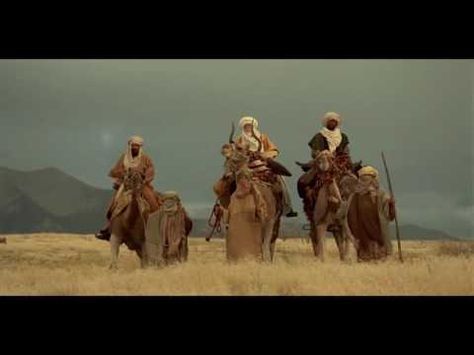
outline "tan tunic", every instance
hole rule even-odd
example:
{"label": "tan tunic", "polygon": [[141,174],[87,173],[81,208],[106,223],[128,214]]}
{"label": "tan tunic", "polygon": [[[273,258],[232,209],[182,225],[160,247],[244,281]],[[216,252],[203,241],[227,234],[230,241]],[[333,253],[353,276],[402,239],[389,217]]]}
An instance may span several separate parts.
{"label": "tan tunic", "polygon": [[[153,212],[157,210],[159,206],[158,201],[153,188],[152,184],[151,184],[155,176],[155,172],[154,165],[150,157],[145,154],[143,154],[139,165],[136,169],[144,176],[144,180],[145,184],[142,192],[143,196],[150,206],[150,212]],[[126,169],[123,162],[125,154],[123,153],[113,168],[109,171],[109,177],[114,178],[118,184],[122,184],[126,171]],[[111,207],[113,205],[115,198],[115,194],[112,202]]]}
{"label": "tan tunic", "polygon": [[[261,135],[261,139],[264,153],[267,157],[274,158],[278,156],[279,154],[279,150],[277,146],[271,141],[267,134],[262,133]],[[237,140],[238,145],[239,144],[243,144],[243,140],[242,136],[239,136]]]}
{"label": "tan tunic", "polygon": [[[149,156],[145,154],[143,154],[139,165],[136,170],[140,171],[145,177],[145,183],[150,185],[153,180],[155,176],[154,164]],[[124,161],[125,154],[122,154],[117,162],[114,166],[109,173],[109,177],[116,179],[121,184],[125,175],[126,171],[123,161]]]}

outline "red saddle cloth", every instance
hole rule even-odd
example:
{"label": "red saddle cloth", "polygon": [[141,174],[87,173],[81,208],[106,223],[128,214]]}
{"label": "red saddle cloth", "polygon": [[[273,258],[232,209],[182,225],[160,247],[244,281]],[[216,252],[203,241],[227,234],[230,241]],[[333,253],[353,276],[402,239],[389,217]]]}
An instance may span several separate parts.
{"label": "red saddle cloth", "polygon": [[265,162],[259,159],[254,159],[256,160],[251,161],[248,166],[252,173],[252,179],[257,180],[272,184],[276,183],[277,181],[277,177],[267,165]]}
{"label": "red saddle cloth", "polygon": [[349,155],[345,154],[340,154],[335,157],[335,166],[339,173],[344,173],[347,171],[352,171],[352,162]]}

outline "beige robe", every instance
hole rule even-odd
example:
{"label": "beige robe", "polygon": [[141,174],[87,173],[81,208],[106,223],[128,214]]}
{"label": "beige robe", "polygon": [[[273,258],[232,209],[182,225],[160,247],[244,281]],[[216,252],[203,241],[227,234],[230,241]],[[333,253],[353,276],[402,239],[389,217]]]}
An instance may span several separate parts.
{"label": "beige robe", "polygon": [[[271,141],[267,134],[263,133],[261,134],[262,148],[265,156],[267,157],[274,158],[278,156],[279,154],[279,150],[277,146]],[[239,135],[236,142],[239,144],[243,144],[243,137]]]}

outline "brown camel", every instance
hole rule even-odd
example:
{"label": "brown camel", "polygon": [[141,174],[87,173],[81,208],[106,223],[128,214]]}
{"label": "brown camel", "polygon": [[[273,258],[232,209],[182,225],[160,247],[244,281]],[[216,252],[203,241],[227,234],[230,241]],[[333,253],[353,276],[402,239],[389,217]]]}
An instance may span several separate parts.
{"label": "brown camel", "polygon": [[129,170],[126,174],[124,180],[123,190],[117,200],[118,207],[115,208],[111,221],[111,235],[110,239],[111,253],[111,261],[110,268],[113,269],[117,268],[117,264],[120,245],[124,244],[131,250],[135,251],[140,259],[142,268],[147,265],[145,246],[146,205],[145,201],[141,195],[144,183],[142,177],[139,172]]}
{"label": "brown camel", "polygon": [[222,153],[226,159],[226,172],[223,178],[214,185],[214,191],[220,200],[222,206],[227,210],[225,222],[228,226],[226,241],[226,252],[228,261],[234,261],[248,257],[262,260],[269,262],[273,260],[276,240],[279,234],[280,219],[282,212],[281,202],[282,191],[272,174],[266,170],[267,175],[263,176],[258,174],[253,170],[249,168],[250,155],[249,147],[233,142],[233,131],[228,142],[223,148]]}
{"label": "brown camel", "polygon": [[[304,203],[304,209],[311,226],[310,236],[313,243],[313,247],[315,256],[319,256],[323,251],[323,245],[326,232],[329,231],[333,234],[338,248],[339,256],[342,261],[346,260],[351,242],[357,250],[357,244],[352,235],[348,227],[346,218],[348,199],[354,191],[358,180],[356,174],[363,164],[360,161],[346,168],[341,166],[335,162],[334,157],[327,151],[323,151],[318,154],[312,162],[304,164],[296,163],[302,168],[305,173],[298,181],[298,192]],[[329,201],[332,195],[332,202]]]}
{"label": "brown camel", "polygon": [[[310,236],[315,256],[324,261],[324,239],[329,226],[334,224],[336,220],[336,214],[340,207],[342,202],[342,198],[336,182],[334,170],[334,159],[332,155],[329,151],[325,150],[318,153],[313,162],[310,171],[303,175],[298,182],[300,196],[304,197],[304,206],[305,212],[311,224]],[[336,240],[341,252],[345,248],[338,242],[340,238],[339,234]]]}

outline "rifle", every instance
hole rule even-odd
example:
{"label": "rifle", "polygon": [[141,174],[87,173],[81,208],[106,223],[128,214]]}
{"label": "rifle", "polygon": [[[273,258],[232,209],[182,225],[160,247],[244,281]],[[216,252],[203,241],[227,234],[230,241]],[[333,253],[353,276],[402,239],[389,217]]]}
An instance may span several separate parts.
{"label": "rifle", "polygon": [[[400,261],[403,263],[403,258],[401,249],[401,245],[399,228],[397,214],[395,209],[395,218],[396,232],[398,248],[398,252]],[[392,198],[394,199],[394,196],[390,177],[389,172],[384,154],[385,153],[381,152],[383,162],[385,169],[388,184],[390,193]]]}

